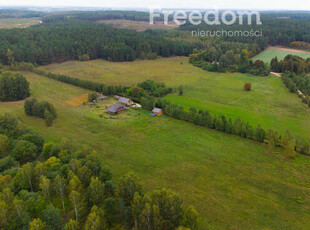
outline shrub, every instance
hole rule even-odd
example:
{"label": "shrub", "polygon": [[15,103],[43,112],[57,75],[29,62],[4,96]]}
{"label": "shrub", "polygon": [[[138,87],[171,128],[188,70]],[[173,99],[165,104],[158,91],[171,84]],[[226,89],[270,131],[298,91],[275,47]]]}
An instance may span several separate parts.
{"label": "shrub", "polygon": [[97,94],[94,92],[90,92],[88,95],[88,101],[91,102],[97,99]]}
{"label": "shrub", "polygon": [[245,83],[244,88],[245,91],[251,91],[251,83]]}
{"label": "shrub", "polygon": [[80,56],[79,57],[79,61],[89,61],[90,60],[90,56],[88,54],[84,54]]}

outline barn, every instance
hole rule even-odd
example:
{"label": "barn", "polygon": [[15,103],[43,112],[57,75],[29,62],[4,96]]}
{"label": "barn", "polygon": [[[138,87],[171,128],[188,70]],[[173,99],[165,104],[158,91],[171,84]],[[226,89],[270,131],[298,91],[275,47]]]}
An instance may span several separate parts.
{"label": "barn", "polygon": [[157,114],[155,115],[159,116],[163,115],[163,110],[159,108],[157,108],[155,107],[152,111],[152,113]]}
{"label": "barn", "polygon": [[123,112],[127,109],[126,108],[124,105],[120,104],[115,104],[111,106],[110,106],[106,111],[111,114],[114,114]]}

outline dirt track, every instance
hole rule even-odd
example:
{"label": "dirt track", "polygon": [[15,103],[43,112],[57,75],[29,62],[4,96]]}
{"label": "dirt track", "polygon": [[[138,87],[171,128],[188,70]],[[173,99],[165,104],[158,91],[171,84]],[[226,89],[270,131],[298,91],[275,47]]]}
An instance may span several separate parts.
{"label": "dirt track", "polygon": [[285,51],[291,52],[302,53],[306,53],[310,54],[310,52],[308,51],[296,49],[286,48],[279,46],[271,46],[266,49],[275,49]]}

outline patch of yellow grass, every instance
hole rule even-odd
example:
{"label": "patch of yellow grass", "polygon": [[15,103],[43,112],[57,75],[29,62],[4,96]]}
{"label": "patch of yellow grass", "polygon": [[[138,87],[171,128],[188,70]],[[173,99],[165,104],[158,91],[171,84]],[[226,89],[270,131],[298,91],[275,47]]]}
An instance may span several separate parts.
{"label": "patch of yellow grass", "polygon": [[87,102],[88,98],[88,94],[84,94],[79,96],[78,96],[66,101],[65,103],[66,103],[74,107],[75,107],[79,106],[83,104],[83,102]]}
{"label": "patch of yellow grass", "polygon": [[173,22],[169,22],[169,23],[170,24],[166,25],[161,21],[157,21],[153,24],[149,24],[151,23],[148,21],[141,21],[121,20],[101,20],[97,22],[100,23],[102,23],[110,25],[117,28],[127,29],[139,31],[144,31],[149,29],[158,30],[156,29],[169,30],[174,29],[178,27],[178,25]]}

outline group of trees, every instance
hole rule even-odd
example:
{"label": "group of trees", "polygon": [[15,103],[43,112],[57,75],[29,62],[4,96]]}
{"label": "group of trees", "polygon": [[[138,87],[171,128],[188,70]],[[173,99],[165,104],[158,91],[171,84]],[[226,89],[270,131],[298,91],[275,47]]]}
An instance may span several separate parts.
{"label": "group of trees", "polygon": [[290,158],[294,158],[297,152],[302,153],[300,154],[310,155],[310,141],[306,141],[302,138],[301,137],[293,138],[289,131],[286,132],[285,135],[279,135],[276,131],[269,129],[267,133],[268,145],[268,149],[272,152],[274,152],[276,147],[282,147],[284,150],[285,155]]}
{"label": "group of trees", "polygon": [[0,70],[0,101],[13,101],[25,99],[26,97],[30,96],[29,82],[20,73],[10,72],[1,72]]}
{"label": "group of trees", "polygon": [[282,74],[282,80],[283,82],[290,91],[290,92],[299,94],[298,90],[300,90],[302,93],[301,97],[303,98],[303,102],[309,106],[310,108],[310,75],[308,74],[300,74],[298,75],[294,73],[290,72],[285,72],[287,73]]}
{"label": "group of trees", "polygon": [[199,228],[200,217],[192,205],[184,209],[181,197],[171,190],[161,189],[148,192],[144,192],[137,177],[132,172],[118,179],[118,185],[111,182],[112,175],[108,167],[104,165],[98,157],[98,153],[86,146],[79,148],[72,146],[71,142],[63,138],[59,143],[47,142],[38,134],[24,127],[13,117],[8,114],[0,118],[0,213],[0,225],[1,229],[59,230],[63,229],[68,230],[84,229],[88,230],[99,229],[167,229],[188,228],[194,230]]}
{"label": "group of trees", "polygon": [[[233,72],[250,73],[254,75],[267,76],[269,75],[269,69],[267,64],[260,60],[253,61],[249,59],[249,58],[254,56],[260,52],[260,49],[257,44],[253,44],[231,43],[231,46],[224,46],[220,42],[217,48],[211,47],[201,52],[194,53],[190,55],[190,63],[205,70],[216,72],[224,72],[226,71]],[[245,48],[250,48],[250,51],[249,51]],[[230,44],[228,42],[224,43]],[[234,47],[234,49],[230,48]]]}
{"label": "group of trees", "polygon": [[32,116],[36,116],[46,120],[45,121],[47,126],[51,126],[53,122],[57,117],[57,113],[55,107],[50,102],[44,101],[39,102],[35,99],[33,98],[31,99],[27,99],[24,104],[24,110],[27,115]]}
{"label": "group of trees", "polygon": [[295,55],[287,55],[283,60],[279,61],[277,57],[276,57],[271,60],[270,67],[271,71],[278,72],[287,72],[285,71],[293,72],[297,74],[305,73],[309,73],[310,71],[310,58],[306,59],[300,57]]}
{"label": "group of trees", "polygon": [[142,82],[137,84],[137,87],[141,89],[149,95],[152,96],[158,97],[162,97],[172,92],[172,88],[168,87],[166,87],[164,83],[158,82],[156,82],[152,80],[146,80]]}
{"label": "group of trees", "polygon": [[309,42],[295,41],[296,42],[291,42],[290,45],[290,47],[300,49],[309,50],[310,48],[310,44]]}

